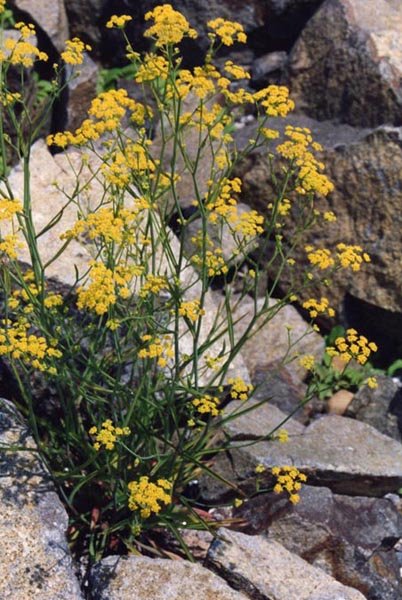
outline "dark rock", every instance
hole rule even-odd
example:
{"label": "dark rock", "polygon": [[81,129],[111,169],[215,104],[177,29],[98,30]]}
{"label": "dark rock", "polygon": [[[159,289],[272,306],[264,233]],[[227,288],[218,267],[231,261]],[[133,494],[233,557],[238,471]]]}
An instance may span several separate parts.
{"label": "dark rock", "polygon": [[[390,407],[392,403],[395,407],[402,406],[402,400],[400,392],[401,386],[390,377],[381,376],[377,376],[378,387],[375,389],[370,389],[367,385],[362,387],[356,394],[353,399],[346,412],[346,416],[352,417],[369,424],[382,433],[395,439],[401,441],[401,432],[398,427],[398,419],[396,415],[391,413]],[[398,395],[397,400],[395,403],[394,398]]]}
{"label": "dark rock", "polygon": [[252,78],[252,85],[259,87],[264,87],[272,83],[279,83],[281,75],[287,61],[287,53],[283,51],[279,51],[266,54],[255,59],[252,64],[251,74]]}
{"label": "dark rock", "polygon": [[288,550],[297,554],[315,566],[319,567],[344,584],[357,588],[370,600],[394,600],[402,596],[402,589],[396,553],[393,548],[402,534],[402,517],[393,502],[387,498],[378,499],[363,497],[350,497],[334,494],[327,488],[315,488],[305,485],[300,494],[302,499],[298,505],[292,506],[286,498],[271,494],[261,495],[247,502],[235,512],[235,516],[248,522],[243,531],[254,534],[266,534],[268,538],[282,543]]}
{"label": "dark rock", "polygon": [[337,119],[355,126],[373,127],[385,124],[402,125],[401,50],[402,5],[398,0],[327,0],[307,24],[292,51],[289,62],[290,68],[288,77],[292,91],[299,104],[309,115],[321,120]]}

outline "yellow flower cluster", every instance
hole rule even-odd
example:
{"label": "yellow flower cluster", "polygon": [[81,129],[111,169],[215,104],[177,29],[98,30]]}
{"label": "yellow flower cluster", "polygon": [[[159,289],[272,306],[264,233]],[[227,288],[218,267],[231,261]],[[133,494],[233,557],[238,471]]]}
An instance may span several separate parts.
{"label": "yellow flower cluster", "polygon": [[321,297],[320,301],[312,298],[309,299],[302,304],[303,308],[309,311],[310,318],[314,318],[321,314],[326,314],[330,317],[334,317],[335,313],[334,309],[329,306],[329,300],[325,297]]}
{"label": "yellow flower cluster", "polygon": [[253,238],[263,233],[264,230],[263,225],[264,221],[264,217],[255,210],[244,212],[239,215],[237,215],[237,219],[233,226],[235,232],[246,238]]}
{"label": "yellow flower cluster", "polygon": [[307,253],[307,257],[311,264],[318,267],[319,269],[324,270],[335,266],[335,262],[331,254],[330,250],[325,248],[321,249],[314,249],[313,245],[308,245],[304,248]]}
{"label": "yellow flower cluster", "polygon": [[250,394],[255,390],[251,384],[246,384],[242,378],[238,377],[228,379],[228,383],[231,387],[230,394],[233,399],[241,400],[244,401],[248,399]]}
{"label": "yellow flower cluster", "polygon": [[236,210],[237,203],[236,199],[232,197],[232,193],[241,193],[241,180],[237,177],[233,179],[224,178],[221,182],[219,188],[216,198],[207,200],[206,207],[209,213],[209,222],[216,223],[220,216],[229,222],[233,222],[237,217],[237,208]]}
{"label": "yellow flower cluster", "polygon": [[220,412],[218,408],[220,402],[217,397],[213,397],[207,394],[199,398],[197,398],[192,401],[193,405],[200,414],[210,414],[213,416],[218,416]]}
{"label": "yellow flower cluster", "polygon": [[350,267],[353,271],[358,271],[364,262],[370,262],[370,258],[368,254],[364,252],[360,246],[356,245],[347,245],[343,243],[339,243],[337,246],[337,257],[341,266],[344,268]]}
{"label": "yellow flower cluster", "polygon": [[200,300],[195,300],[191,301],[185,301],[180,304],[179,311],[179,315],[184,317],[188,319],[194,323],[200,318],[198,317],[205,315],[205,310],[200,307]]}
{"label": "yellow flower cluster", "polygon": [[1,321],[0,334],[0,356],[6,356],[15,360],[20,360],[38,370],[43,372],[45,371],[53,375],[57,373],[54,367],[48,366],[47,361],[48,358],[61,358],[62,354],[60,350],[55,347],[57,341],[53,340],[49,345],[45,337],[29,333],[31,326],[24,317],[15,322],[8,319]]}
{"label": "yellow flower cluster", "polygon": [[0,14],[4,13],[5,9],[6,0],[0,0]]}
{"label": "yellow flower cluster", "polygon": [[101,428],[99,429],[95,426],[90,429],[88,433],[92,436],[95,436],[95,441],[93,445],[96,450],[101,450],[102,445],[108,450],[113,450],[117,441],[119,437],[124,436],[128,436],[131,432],[128,427],[115,427],[110,419],[106,419],[102,424]]}
{"label": "yellow flower cluster", "polygon": [[107,29],[108,28],[122,28],[126,25],[125,24],[132,20],[132,17],[128,15],[112,15],[111,17],[106,24]]}
{"label": "yellow flower cluster", "polygon": [[282,467],[273,467],[271,471],[276,478],[277,482],[273,489],[275,493],[279,494],[285,491],[289,494],[289,499],[292,504],[296,504],[300,501],[300,497],[297,492],[301,489],[302,483],[307,481],[306,475],[300,472],[296,467],[290,466],[284,466]]}
{"label": "yellow flower cluster", "polygon": [[285,443],[289,441],[289,434],[287,430],[285,429],[280,429],[273,435],[273,439],[278,441],[281,443]]}
{"label": "yellow flower cluster", "polygon": [[376,389],[378,387],[378,383],[376,378],[374,377],[369,377],[365,382],[368,387],[372,389]]}
{"label": "yellow flower cluster", "polygon": [[197,128],[200,135],[207,134],[213,139],[221,141],[226,144],[234,140],[229,133],[224,131],[226,126],[232,122],[230,116],[222,114],[222,108],[218,103],[214,103],[209,111],[205,105],[198,106],[195,111],[183,113],[180,117],[179,122],[182,127],[187,126],[193,126]]}
{"label": "yellow flower cluster", "polygon": [[128,501],[128,506],[130,510],[135,511],[140,510],[140,516],[144,519],[149,518],[152,513],[157,514],[162,510],[162,505],[168,506],[171,502],[172,483],[165,479],[158,479],[156,483],[150,482],[148,476],[143,476],[137,481],[133,481],[128,484],[128,489],[130,493]]}
{"label": "yellow flower cluster", "polygon": [[124,150],[118,150],[113,153],[111,157],[111,161],[105,161],[101,168],[102,172],[107,180],[119,187],[123,187],[132,181],[133,177],[147,173],[150,178],[155,170],[155,164],[147,150],[147,144],[142,144],[138,142],[129,142],[125,145]]}
{"label": "yellow flower cluster", "polygon": [[151,53],[146,53],[143,59],[134,78],[137,83],[142,83],[154,81],[154,80],[159,78],[166,80],[169,70],[169,63],[164,57]]}
{"label": "yellow flower cluster", "polygon": [[198,34],[189,24],[186,18],[180,12],[175,11],[169,3],[155,7],[152,11],[145,13],[145,21],[152,19],[155,23],[145,31],[144,36],[154,38],[156,47],[160,47],[172,44],[177,44],[181,42],[184,37],[196,38]]}
{"label": "yellow flower cluster", "polygon": [[299,362],[300,366],[301,366],[307,370],[312,370],[314,367],[315,363],[315,359],[314,355],[310,354],[309,354],[302,356],[299,360]]}
{"label": "yellow flower cluster", "polygon": [[164,276],[160,276],[149,274],[146,278],[145,282],[142,286],[139,292],[139,296],[142,298],[146,298],[148,295],[152,294],[156,295],[160,293],[160,292],[169,288],[168,279]]}
{"label": "yellow flower cluster", "polygon": [[148,114],[145,106],[128,97],[127,91],[123,89],[118,89],[100,93],[92,102],[88,112],[89,118],[84,120],[80,127],[73,133],[68,131],[56,133],[47,137],[48,146],[53,144],[64,148],[70,144],[79,146],[91,141],[96,141],[104,134],[110,132],[114,133],[119,126],[123,118],[126,114],[127,110],[137,119],[135,122],[141,124],[142,115]]}
{"label": "yellow flower cluster", "polygon": [[237,42],[242,43],[246,43],[247,37],[241,24],[221,18],[216,19],[212,20],[207,23],[208,27],[213,31],[215,35],[219,37],[222,44],[226,46],[230,46]]}
{"label": "yellow flower cluster", "polygon": [[[216,248],[213,250],[206,250],[204,259],[201,255],[194,255],[191,259],[194,265],[201,268],[205,266],[209,277],[215,276],[228,273],[228,268],[222,255],[223,253],[222,248]],[[192,238],[193,241],[197,238]]]}
{"label": "yellow flower cluster", "polygon": [[366,363],[372,352],[376,352],[378,349],[377,345],[373,342],[369,342],[365,336],[358,335],[357,331],[351,328],[346,331],[346,337],[338,337],[335,341],[335,347],[327,347],[326,351],[329,356],[338,356],[346,363],[350,362],[351,359],[355,359],[358,363],[363,365]]}
{"label": "yellow flower cluster", "polygon": [[0,253],[5,255],[8,258],[12,260],[17,260],[18,256],[17,251],[18,249],[23,247],[23,242],[19,239],[17,235],[13,234],[7,234],[1,239],[0,244]]}
{"label": "yellow flower cluster", "polygon": [[80,235],[86,234],[91,241],[101,236],[105,242],[114,242],[119,244],[124,240],[129,242],[133,242],[134,224],[135,219],[142,210],[148,207],[148,203],[142,199],[138,199],[133,210],[121,209],[116,215],[114,210],[110,208],[102,208],[89,214],[86,218],[79,219],[72,228],[61,235],[61,239],[78,239]]}
{"label": "yellow flower cluster", "polygon": [[117,297],[126,298],[131,294],[128,285],[134,272],[130,268],[117,265],[114,271],[106,267],[103,263],[99,263],[92,261],[89,276],[91,282],[87,288],[80,287],[77,291],[78,295],[77,306],[80,310],[87,309],[94,312],[98,315],[102,315],[107,312],[109,307],[116,303]]}
{"label": "yellow flower cluster", "polygon": [[13,65],[21,65],[27,68],[33,66],[35,60],[44,61],[48,61],[48,55],[44,52],[39,51],[39,49],[28,40],[36,34],[35,27],[31,24],[26,24],[22,22],[15,23],[15,29],[19,31],[20,37],[18,40],[8,36],[3,43],[3,48],[0,52],[0,63],[6,60],[10,62]]}
{"label": "yellow flower cluster", "polygon": [[294,110],[295,104],[289,97],[289,90],[286,86],[271,85],[254,93],[253,97],[254,101],[264,108],[265,113],[269,116],[274,117],[285,117],[290,111]]}
{"label": "yellow flower cluster", "polygon": [[76,37],[71,40],[67,40],[65,43],[66,49],[61,53],[61,57],[64,62],[71,65],[79,65],[83,63],[84,57],[84,52],[92,49],[90,45],[86,44]]}
{"label": "yellow flower cluster", "polygon": [[318,161],[315,157],[311,150],[322,151],[321,145],[313,141],[310,130],[307,128],[295,127],[288,125],[285,130],[285,134],[288,140],[277,146],[277,151],[280,155],[294,163],[298,168],[298,184],[296,191],[302,194],[309,192],[315,192],[324,196],[328,195],[334,188],[333,184],[322,172],[324,168],[324,164]]}
{"label": "yellow flower cluster", "polygon": [[333,211],[325,211],[323,215],[324,220],[325,220],[329,222],[336,222],[337,218]]}
{"label": "yellow flower cluster", "polygon": [[167,335],[164,339],[153,337],[148,334],[143,335],[140,339],[148,345],[138,351],[138,357],[144,359],[149,358],[153,359],[158,358],[157,365],[164,368],[168,363],[168,359],[172,359],[174,356],[174,350],[170,339]]}
{"label": "yellow flower cluster", "polygon": [[14,199],[11,200],[6,198],[0,198],[0,221],[11,219],[17,214],[23,212],[21,201]]}

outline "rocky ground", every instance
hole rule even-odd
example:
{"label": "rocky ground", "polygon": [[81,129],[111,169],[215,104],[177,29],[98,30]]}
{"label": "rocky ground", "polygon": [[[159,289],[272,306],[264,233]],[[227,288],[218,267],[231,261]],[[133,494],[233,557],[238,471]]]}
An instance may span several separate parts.
{"label": "rocky ground", "polygon": [[[215,469],[247,492],[256,488],[256,465],[294,464],[309,476],[298,506],[292,506],[285,498],[271,493],[258,496],[232,511],[238,523],[234,529],[221,528],[215,540],[208,534],[186,534],[198,563],[133,556],[110,556],[98,563],[81,586],[82,569],[71,558],[66,541],[67,515],[40,461],[25,425],[8,401],[0,400],[0,443],[18,444],[19,452],[0,454],[0,543],[3,549],[0,565],[0,598],[6,600],[142,599],[169,600],[192,597],[201,600],[246,598],[260,600],[397,600],[402,597],[402,501],[396,490],[402,487],[402,390],[399,380],[383,376],[376,391],[363,386],[357,394],[335,399],[319,411],[305,408],[296,412],[305,392],[305,371],[293,363],[284,368],[277,368],[287,349],[288,325],[295,340],[306,325],[296,309],[289,304],[245,346],[235,368],[258,388],[254,401],[267,400],[259,408],[225,427],[236,448],[215,462]],[[232,59],[251,68],[253,89],[278,81],[288,84],[299,110],[288,122],[311,128],[316,139],[324,146],[323,159],[336,190],[321,207],[336,212],[338,220],[330,235],[319,230],[311,232],[313,239],[331,246],[338,240],[363,245],[373,260],[358,276],[338,278],[331,290],[324,290],[345,325],[352,325],[379,343],[383,365],[402,354],[402,289],[399,281],[402,264],[402,37],[402,6],[399,0],[253,0],[249,2],[202,0],[172,2],[202,34],[187,51],[188,62],[201,60],[206,44],[204,21],[219,16],[243,22],[249,37],[247,48],[233,50]],[[127,29],[134,48],[142,49],[143,13],[160,2],[145,0],[34,0],[12,0],[16,16],[36,23],[40,48],[56,59],[66,38],[78,35],[94,47],[93,59],[87,59],[81,73],[59,105],[48,127],[73,128],[80,122],[96,89],[96,78],[101,66],[116,66],[125,52],[114,31],[105,32],[103,24],[111,14],[128,13],[136,17]],[[37,226],[64,201],[53,181],[66,188],[72,184],[65,154],[51,156],[43,140],[39,139],[32,149],[32,197]],[[263,156],[255,153],[241,169],[245,204],[260,210],[269,193],[268,167]],[[84,269],[90,255],[75,243],[50,275],[68,285],[71,262]],[[203,499],[211,504],[225,499],[226,490],[205,477],[196,483]],[[281,424],[288,415],[289,443],[251,442]],[[300,342],[296,350],[322,357],[323,339],[314,331]],[[52,255],[60,233],[75,217],[67,211],[59,228],[43,240],[43,252]],[[255,124],[251,115],[237,128],[238,143],[250,137]],[[209,294],[207,315],[212,319],[220,304],[219,290]],[[10,178],[16,194],[22,182],[21,167],[15,164]],[[245,316],[250,309],[245,298],[238,309]],[[220,519],[228,514],[211,511],[211,518]]]}

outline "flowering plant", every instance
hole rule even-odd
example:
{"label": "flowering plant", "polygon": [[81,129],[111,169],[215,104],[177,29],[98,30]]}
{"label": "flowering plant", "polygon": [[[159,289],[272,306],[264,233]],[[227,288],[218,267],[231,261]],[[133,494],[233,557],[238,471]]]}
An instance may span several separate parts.
{"label": "flowering plant", "polygon": [[[276,196],[270,200],[266,215],[240,208],[241,181],[235,174],[236,164],[252,151],[267,149],[272,157],[272,143],[280,133],[267,127],[270,116],[285,117],[294,106],[285,87],[273,85],[256,92],[247,90],[248,71],[228,59],[220,71],[212,60],[221,46],[246,42],[242,25],[218,19],[210,22],[210,45],[204,65],[190,70],[182,68],[178,45],[184,38],[198,35],[183,16],[166,3],[145,14],[146,34],[155,46],[141,58],[126,37],[128,58],[135,67],[135,80],[149,102],[132,99],[123,88],[101,92],[92,102],[87,117],[75,131],[56,132],[46,138],[50,149],[64,150],[64,157],[75,185],[58,191],[65,200],[46,225],[38,229],[30,185],[30,149],[44,118],[32,122],[23,89],[10,90],[8,76],[12,68],[19,70],[23,82],[25,69],[48,57],[33,44],[34,26],[16,23],[17,36],[0,41],[0,99],[2,107],[0,154],[5,164],[10,138],[4,135],[4,118],[14,126],[17,152],[23,166],[24,183],[19,201],[6,172],[1,179],[0,222],[1,281],[5,313],[0,326],[0,354],[8,363],[20,387],[19,407],[28,418],[39,449],[54,478],[71,515],[70,539],[97,558],[107,551],[146,544],[146,534],[161,524],[177,535],[187,553],[179,528],[207,526],[187,493],[188,484],[203,472],[214,475],[210,458],[230,445],[215,435],[226,421],[245,412],[254,387],[239,372],[239,353],[257,321],[265,324],[280,308],[310,286],[316,272],[358,267],[369,258],[358,247],[339,246],[335,255],[327,249],[305,248],[312,267],[303,284],[274,304],[270,301],[284,265],[292,267],[303,232],[315,218],[333,221],[333,215],[320,215],[314,203],[315,195],[327,195],[333,188],[315,154],[320,149],[306,129],[288,127],[276,151],[288,165],[282,181],[275,178]],[[256,306],[243,335],[237,337],[235,311],[245,296],[257,297],[262,271],[258,243],[272,238],[275,243],[271,263],[281,260],[276,280],[264,292],[264,304]],[[241,149],[233,138],[234,117],[246,105],[252,107],[258,120],[257,134]],[[63,276],[71,283],[64,295],[51,283],[61,257],[78,247],[81,259]],[[67,42],[61,60],[74,67],[80,65],[89,46],[75,38]],[[290,248],[283,247],[281,231],[297,202],[301,208],[299,226]],[[43,244],[44,234],[63,224],[66,214],[74,215],[74,223],[63,230],[56,251]],[[32,390],[33,377],[40,378],[55,394],[51,407],[39,402]],[[63,65],[56,66],[47,112],[60,92]],[[105,26],[123,30],[131,16],[113,16]],[[309,310],[328,311],[328,301],[309,299]],[[216,304],[210,285],[219,278],[222,292]],[[222,414],[222,407],[230,400],[238,401],[234,410]],[[289,492],[299,489],[301,478],[286,487]],[[176,235],[168,225],[176,223]],[[287,360],[293,358],[290,345]],[[239,493],[232,482],[225,483]]]}

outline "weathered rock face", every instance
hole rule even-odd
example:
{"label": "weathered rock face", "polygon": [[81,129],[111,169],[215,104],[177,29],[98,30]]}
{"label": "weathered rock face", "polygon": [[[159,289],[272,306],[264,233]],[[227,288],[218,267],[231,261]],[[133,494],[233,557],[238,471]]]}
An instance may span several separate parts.
{"label": "weathered rock face", "polygon": [[93,568],[91,587],[94,600],[132,600],[134,596],[136,600],[176,600],[180,598],[195,598],[199,600],[246,600],[247,596],[230,588],[225,581],[206,569],[197,564],[190,563],[186,561],[175,561],[142,557],[120,557],[110,556],[99,563]]}
{"label": "weathered rock face", "polygon": [[[317,202],[317,206],[321,211],[332,210],[337,216],[337,222],[324,227],[315,225],[305,236],[303,242],[311,243],[315,246],[333,248],[341,241],[353,245],[361,245],[371,258],[371,262],[367,264],[358,273],[343,269],[335,276],[330,287],[316,284],[315,293],[328,297],[336,310],[341,311],[346,291],[360,299],[389,311],[400,312],[402,304],[402,291],[399,283],[402,266],[402,252],[400,231],[402,227],[402,191],[400,181],[400,174],[402,170],[402,134],[400,128],[382,127],[372,131],[314,121],[299,115],[293,115],[285,120],[288,124],[310,128],[315,139],[325,147],[322,157],[328,175],[335,185],[335,189],[328,197]],[[272,194],[268,161],[263,155],[255,154],[238,170],[243,182],[243,201],[262,212],[266,211],[266,206]],[[299,271],[290,275],[298,281],[308,265],[302,253],[298,258]],[[252,136],[253,124],[238,132],[240,146],[246,138]],[[284,273],[281,282],[285,288],[291,276]],[[284,239],[291,238],[291,221],[289,230],[284,229]],[[273,126],[279,129],[285,124],[274,121]]]}
{"label": "weathered rock face", "polygon": [[276,541],[269,541],[260,536],[248,536],[244,534],[223,529],[219,529],[218,538],[212,545],[208,555],[208,564],[235,586],[246,592],[249,597],[276,600],[364,600],[364,596],[358,591],[350,587],[344,586],[321,570],[313,567],[296,555],[292,554]]}
{"label": "weathered rock face", "polygon": [[314,566],[319,567],[345,585],[356,587],[370,600],[394,600],[402,595],[402,591],[399,570],[393,546],[402,533],[402,518],[392,500],[387,498],[379,499],[360,497],[350,497],[333,494],[328,488],[315,488],[305,485],[301,492],[301,503],[293,507],[286,499],[273,494],[263,495],[253,499],[236,511],[236,516],[247,521],[245,532],[255,534],[266,534],[268,538],[281,543],[290,551],[297,554]]}
{"label": "weathered rock face", "polygon": [[5,600],[79,600],[83,599],[73,568],[65,536],[68,521],[66,513],[56,493],[48,475],[38,459],[34,442],[28,433],[25,425],[10,403],[0,399],[0,445],[19,445],[25,448],[33,448],[35,452],[1,450],[0,459],[0,545],[2,549],[0,565],[0,597]]}
{"label": "weathered rock face", "polygon": [[334,118],[358,126],[377,126],[383,124],[402,125],[402,88],[401,84],[402,66],[402,43],[400,33],[402,26],[402,6],[398,0],[327,0],[308,23],[292,51],[290,59],[289,80],[292,92],[299,106],[309,114],[321,120]]}

